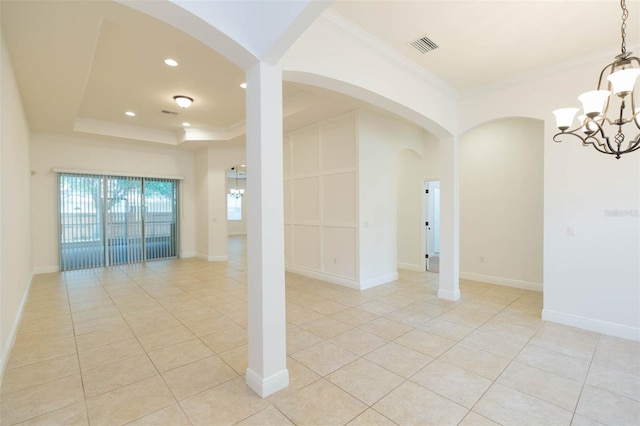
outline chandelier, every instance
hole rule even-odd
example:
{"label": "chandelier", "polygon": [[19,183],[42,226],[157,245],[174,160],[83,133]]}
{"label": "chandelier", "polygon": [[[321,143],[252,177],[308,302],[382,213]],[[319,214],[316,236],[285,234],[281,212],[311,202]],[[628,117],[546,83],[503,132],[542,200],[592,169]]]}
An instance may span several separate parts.
{"label": "chandelier", "polygon": [[240,188],[239,189],[238,180],[238,166],[235,166],[230,169],[235,171],[235,188],[231,188],[229,191],[230,193],[233,197],[238,198],[243,197],[244,193],[244,189]]}
{"label": "chandelier", "polygon": [[[571,130],[578,108],[564,108],[553,111],[559,131],[552,139],[556,142],[562,142],[557,138],[562,135],[573,135],[582,141],[583,146],[591,146],[601,153],[613,155],[618,159],[623,155],[640,149],[640,132],[634,136],[628,133],[640,130],[640,107],[636,107],[637,87],[635,83],[640,73],[640,58],[631,56],[632,52],[626,52],[626,22],[628,15],[625,0],[621,0],[620,4],[622,11],[621,38],[621,53],[615,57],[614,61],[603,68],[598,81],[597,89],[583,94],[578,97],[583,107],[583,114],[578,117],[579,125]],[[603,85],[603,78],[606,74],[606,89]],[[628,131],[627,135],[622,131]]]}

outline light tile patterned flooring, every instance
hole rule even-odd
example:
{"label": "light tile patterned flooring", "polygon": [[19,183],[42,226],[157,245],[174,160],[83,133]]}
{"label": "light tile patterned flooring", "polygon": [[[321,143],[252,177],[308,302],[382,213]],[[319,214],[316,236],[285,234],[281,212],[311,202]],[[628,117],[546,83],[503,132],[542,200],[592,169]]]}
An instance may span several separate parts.
{"label": "light tile patterned flooring", "polygon": [[232,260],[221,264],[189,259],[35,276],[1,388],[0,424],[95,425],[225,425],[334,425],[414,425],[418,424],[505,425],[640,425],[640,343],[540,321],[542,294],[474,282],[461,281],[462,299],[452,303],[436,298],[438,274],[400,271],[400,280],[361,292],[287,273],[287,340],[290,387],[263,400],[245,386],[246,352],[246,272],[244,239],[232,239]]}

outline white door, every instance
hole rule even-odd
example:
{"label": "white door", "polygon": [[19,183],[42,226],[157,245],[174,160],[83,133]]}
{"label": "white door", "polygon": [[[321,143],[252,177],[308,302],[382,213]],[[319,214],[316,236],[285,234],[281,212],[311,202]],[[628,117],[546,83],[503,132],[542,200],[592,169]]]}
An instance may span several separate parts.
{"label": "white door", "polygon": [[424,186],[425,236],[426,248],[425,246],[426,270],[430,270],[430,260],[439,255],[440,231],[440,190],[439,181],[427,181]]}

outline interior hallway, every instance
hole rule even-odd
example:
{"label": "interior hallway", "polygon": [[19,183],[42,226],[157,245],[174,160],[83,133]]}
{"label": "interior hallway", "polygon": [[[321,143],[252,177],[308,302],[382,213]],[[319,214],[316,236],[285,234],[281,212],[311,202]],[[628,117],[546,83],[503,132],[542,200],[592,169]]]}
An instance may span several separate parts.
{"label": "interior hallway", "polygon": [[400,280],[362,292],[292,274],[286,277],[290,387],[262,400],[245,385],[247,337],[245,238],[231,237],[229,263],[186,259],[35,276],[1,388],[0,424],[118,425],[123,424],[183,425],[349,424],[353,425],[460,424],[470,425],[499,424],[632,425],[640,419],[640,343],[541,321],[541,293],[474,282],[461,281],[462,298],[455,303],[436,298],[438,274],[400,271]]}

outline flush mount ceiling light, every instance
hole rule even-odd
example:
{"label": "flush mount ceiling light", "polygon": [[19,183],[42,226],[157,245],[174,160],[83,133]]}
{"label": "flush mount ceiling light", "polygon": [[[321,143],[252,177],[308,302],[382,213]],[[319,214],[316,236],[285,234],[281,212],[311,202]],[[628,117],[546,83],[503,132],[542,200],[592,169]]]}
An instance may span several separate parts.
{"label": "flush mount ceiling light", "polygon": [[240,84],[240,87],[244,89],[246,89],[247,85],[247,84],[248,83],[244,82]]}
{"label": "flush mount ceiling light", "polygon": [[[640,73],[640,58],[631,56],[632,52],[626,52],[626,20],[628,16],[625,0],[621,0],[620,5],[622,9],[621,42],[621,54],[617,55],[614,61],[606,66],[600,73],[597,89],[583,94],[578,97],[583,106],[583,114],[578,117],[580,124],[575,129],[570,129],[574,121],[578,108],[566,108],[555,110],[556,122],[560,132],[553,136],[554,142],[562,142],[556,138],[565,134],[574,136],[582,141],[583,146],[591,146],[601,153],[613,155],[618,159],[622,155],[640,149],[640,133],[634,136],[630,134],[625,135],[624,131],[630,132],[640,130],[640,107],[636,107],[635,103],[638,96],[636,81]],[[608,72],[606,85],[606,89],[603,84],[603,77]]]}
{"label": "flush mount ceiling light", "polygon": [[180,95],[172,97],[180,107],[184,109],[189,107],[193,102],[194,100],[191,98],[186,96]]}
{"label": "flush mount ceiling light", "polygon": [[178,62],[176,60],[169,58],[168,58],[164,60],[164,63],[169,66],[174,67],[178,66]]}
{"label": "flush mount ceiling light", "polygon": [[130,111],[126,111],[125,114],[126,115],[130,117],[133,117],[137,115],[134,112]]}
{"label": "flush mount ceiling light", "polygon": [[183,122],[182,125],[184,127],[190,127],[191,125],[191,124],[187,122]]}

